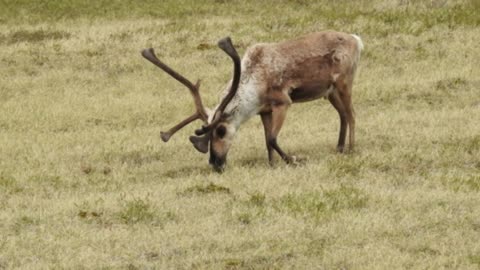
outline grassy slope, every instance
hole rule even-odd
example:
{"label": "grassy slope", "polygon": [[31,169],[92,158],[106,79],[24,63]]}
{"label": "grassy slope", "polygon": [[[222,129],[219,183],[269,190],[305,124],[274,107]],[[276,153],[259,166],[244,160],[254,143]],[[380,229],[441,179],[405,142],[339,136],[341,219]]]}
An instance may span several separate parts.
{"label": "grassy slope", "polygon": [[[103,1],[5,1],[0,2],[0,199],[0,268],[186,268],[224,268],[427,269],[478,269],[480,262],[480,103],[477,92],[480,87],[480,18],[478,1],[335,1],[203,1]],[[366,46],[354,88],[354,102],[357,115],[357,150],[351,155],[337,155],[334,150],[339,126],[337,114],[325,100],[292,106],[279,140],[287,151],[309,157],[305,165],[291,168],[280,162],[274,169],[268,166],[260,119],[252,119],[242,129],[230,155],[227,171],[221,175],[211,172],[205,156],[196,153],[186,139],[196,126],[188,127],[164,145],[157,134],[192,111],[191,98],[181,86],[140,57],[139,49],[154,46],[160,57],[192,79],[203,78],[202,90],[206,103],[213,106],[232,69],[229,59],[215,47],[216,40],[230,34],[241,52],[254,42],[275,41],[322,29],[334,29],[361,34]]]}

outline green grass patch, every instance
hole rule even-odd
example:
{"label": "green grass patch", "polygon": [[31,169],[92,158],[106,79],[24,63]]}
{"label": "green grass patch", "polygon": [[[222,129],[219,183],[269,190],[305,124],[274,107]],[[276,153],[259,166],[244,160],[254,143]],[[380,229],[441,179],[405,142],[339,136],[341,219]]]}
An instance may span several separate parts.
{"label": "green grass patch", "polygon": [[283,265],[290,260],[294,259],[294,255],[290,253],[286,253],[278,256],[273,257],[267,256],[254,256],[250,258],[246,259],[238,259],[232,258],[223,260],[224,265],[223,268],[232,270],[249,269],[280,269],[282,264]]}
{"label": "green grass patch", "polygon": [[324,218],[343,210],[354,210],[366,207],[368,200],[368,196],[358,189],[353,187],[341,186],[340,188],[319,192],[314,192],[298,194],[287,194],[278,200],[274,207],[280,211],[286,211],[296,216],[311,217],[309,218],[319,219]]}
{"label": "green grass patch", "polygon": [[0,45],[3,43],[9,45],[25,42],[30,43],[36,43],[50,40],[54,40],[67,39],[71,37],[71,34],[67,32],[61,31],[47,30],[41,29],[39,30],[21,30],[12,32],[6,35],[0,35]]}
{"label": "green grass patch", "polygon": [[184,190],[184,191],[180,193],[184,195],[191,194],[210,194],[214,193],[227,194],[231,194],[231,190],[229,188],[215,184],[211,182],[206,185],[195,185]]}
{"label": "green grass patch", "polygon": [[480,267],[480,255],[470,255],[469,257],[468,255],[468,260],[473,264],[478,265],[476,266]]}
{"label": "green grass patch", "polygon": [[249,197],[248,203],[254,206],[261,207],[265,205],[266,201],[266,195],[263,193],[257,192],[253,192],[255,193],[250,194],[250,199]]}
{"label": "green grass patch", "polygon": [[39,224],[40,223],[38,219],[23,215],[19,218],[15,220],[13,224],[12,229],[16,234],[19,234],[25,231],[25,230],[29,230],[32,229],[31,227]]}
{"label": "green grass patch", "polygon": [[158,220],[158,216],[157,212],[148,200],[138,199],[132,199],[134,200],[122,201],[122,208],[117,214],[119,218],[123,223],[131,225],[133,224],[140,223],[154,224]]}
{"label": "green grass patch", "polygon": [[479,192],[480,190],[480,174],[476,174],[472,175],[468,175],[456,176],[447,178],[443,178],[443,182],[449,187],[455,191],[477,192]]}
{"label": "green grass patch", "polygon": [[20,185],[16,179],[11,176],[5,175],[0,174],[0,189],[1,187],[2,191],[5,191],[9,193],[15,193],[24,191],[24,188]]}
{"label": "green grass patch", "polygon": [[328,170],[337,177],[342,177],[349,176],[356,177],[360,175],[364,164],[366,161],[363,159],[353,156],[348,156],[337,155],[339,156],[334,156],[328,159],[327,162]]}

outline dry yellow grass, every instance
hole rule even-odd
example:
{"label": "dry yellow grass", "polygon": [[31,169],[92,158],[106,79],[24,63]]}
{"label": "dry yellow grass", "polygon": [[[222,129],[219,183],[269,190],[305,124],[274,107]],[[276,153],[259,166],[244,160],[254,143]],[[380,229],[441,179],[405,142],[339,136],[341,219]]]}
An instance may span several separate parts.
{"label": "dry yellow grass", "polygon": [[[0,5],[0,181],[0,269],[479,269],[480,263],[480,33],[477,1],[263,1],[167,1],[121,2],[58,0],[43,4],[27,1],[3,1]],[[279,161],[273,169],[268,164],[260,119],[252,119],[240,131],[224,174],[214,173],[208,166],[207,157],[196,152],[186,139],[198,125],[193,125],[175,135],[167,145],[160,141],[159,133],[194,110],[186,89],[144,60],[139,53],[142,48],[154,47],[162,59],[192,79],[203,78],[202,92],[207,105],[214,105],[231,72],[231,61],[215,45],[217,40],[229,34],[241,53],[253,43],[278,41],[325,28],[361,34],[365,44],[353,95],[357,118],[357,147],[355,153],[344,155],[335,154],[339,122],[336,111],[325,100],[292,106],[278,141],[289,152],[309,157],[304,165],[292,168]]]}

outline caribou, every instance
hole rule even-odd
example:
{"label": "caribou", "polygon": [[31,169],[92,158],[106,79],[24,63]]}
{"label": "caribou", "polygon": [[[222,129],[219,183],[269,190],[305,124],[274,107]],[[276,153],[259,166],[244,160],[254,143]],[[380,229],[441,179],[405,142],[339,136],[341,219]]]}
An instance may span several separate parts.
{"label": "caribou", "polygon": [[340,128],[337,149],[340,154],[344,152],[347,127],[349,138],[349,151],[353,150],[355,138],[355,119],[352,101],[352,86],[363,45],[361,38],[356,35],[333,31],[322,31],[308,34],[295,39],[276,43],[258,43],[247,48],[241,60],[229,36],[220,40],[217,45],[232,59],[234,66],[233,78],[227,83],[222,101],[212,111],[204,106],[199,92],[200,82],[193,83],[158,59],[152,48],[142,50],[142,56],[160,68],[189,89],[194,101],[196,112],[165,132],[161,132],[161,139],[166,142],[179,130],[195,120],[200,120],[204,123],[190,138],[192,145],[201,153],[210,153],[209,162],[217,172],[225,169],[227,154],[240,126],[255,115],[260,115],[264,130],[269,163],[273,164],[275,150],[286,163],[298,163],[298,157],[288,154],[278,145],[277,138],[291,104],[310,101],[322,98],[328,99],[339,114]]}

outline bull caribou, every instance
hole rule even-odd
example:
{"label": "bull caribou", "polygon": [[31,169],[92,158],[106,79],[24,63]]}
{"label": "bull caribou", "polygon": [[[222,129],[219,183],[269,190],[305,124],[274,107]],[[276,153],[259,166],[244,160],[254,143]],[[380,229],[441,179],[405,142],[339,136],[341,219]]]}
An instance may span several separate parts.
{"label": "bull caribou", "polygon": [[199,118],[205,124],[195,131],[196,135],[190,137],[191,144],[201,153],[210,153],[209,163],[218,171],[224,171],[228,151],[240,126],[255,115],[260,115],[264,129],[269,161],[272,165],[275,150],[286,163],[297,163],[297,157],[288,154],[277,144],[277,138],[286,117],[287,111],[291,104],[326,98],[338,112],[340,120],[340,128],[337,149],[340,153],[344,152],[347,127],[349,132],[349,151],[353,150],[355,138],[355,120],[352,102],[352,86],[363,46],[362,40],[356,35],[332,31],[310,33],[296,39],[275,43],[261,43],[250,46],[241,60],[229,37],[220,40],[217,45],[233,59],[234,69],[233,78],[226,84],[224,98],[212,111],[204,106],[199,92],[200,82],[193,83],[158,59],[152,48],[143,50],[141,55],[160,68],[188,88],[193,96],[196,112],[165,132],[161,132],[161,137],[164,142],[168,141],[174,133]]}

